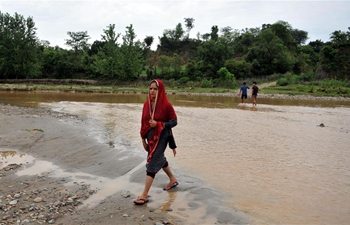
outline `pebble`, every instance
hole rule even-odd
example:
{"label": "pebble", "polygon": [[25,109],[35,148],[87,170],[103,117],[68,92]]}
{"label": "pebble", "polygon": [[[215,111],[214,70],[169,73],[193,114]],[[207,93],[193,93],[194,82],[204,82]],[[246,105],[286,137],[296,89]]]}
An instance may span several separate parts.
{"label": "pebble", "polygon": [[33,200],[36,204],[37,203],[42,202],[42,198],[40,197],[38,197]]}
{"label": "pebble", "polygon": [[[54,224],[57,218],[65,216],[69,213],[71,215],[77,214],[76,207],[82,204],[83,200],[86,200],[85,195],[90,196],[91,191],[90,188],[85,185],[78,186],[78,190],[65,190],[61,192],[50,192],[48,187],[35,188],[35,182],[30,183],[26,181],[25,185],[19,185],[27,190],[19,190],[17,186],[7,186],[8,193],[2,192],[0,196],[0,225],[12,225],[16,224],[20,225],[31,224]],[[44,200],[44,196],[39,196],[45,193],[45,199],[52,200],[56,200],[59,195],[59,201],[49,203]],[[0,171],[5,177],[7,173],[14,173],[3,168]],[[19,167],[12,165],[13,170],[19,169]],[[63,190],[58,185],[57,190]],[[130,215],[124,214],[128,217]],[[30,204],[27,204],[29,200]]]}
{"label": "pebble", "polygon": [[16,200],[12,200],[14,201],[10,201],[9,204],[10,205],[16,205],[18,201]]}
{"label": "pebble", "polygon": [[20,198],[21,196],[21,194],[16,194],[15,193],[14,198]]}

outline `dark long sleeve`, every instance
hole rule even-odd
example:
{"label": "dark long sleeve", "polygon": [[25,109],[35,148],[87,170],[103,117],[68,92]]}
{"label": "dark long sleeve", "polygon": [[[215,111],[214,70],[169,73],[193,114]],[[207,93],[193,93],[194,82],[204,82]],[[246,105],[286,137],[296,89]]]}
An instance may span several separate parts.
{"label": "dark long sleeve", "polygon": [[169,128],[170,129],[176,126],[177,124],[177,119],[174,119],[167,122],[164,122],[165,127]]}
{"label": "dark long sleeve", "polygon": [[170,135],[168,141],[169,139],[169,147],[172,149],[176,149],[177,148],[175,140],[173,134]]}

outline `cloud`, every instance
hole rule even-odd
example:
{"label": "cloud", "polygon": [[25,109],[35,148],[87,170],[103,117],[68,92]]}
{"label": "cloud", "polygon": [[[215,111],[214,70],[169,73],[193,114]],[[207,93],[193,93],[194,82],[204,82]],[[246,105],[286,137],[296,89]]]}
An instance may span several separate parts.
{"label": "cloud", "polygon": [[12,15],[16,12],[26,17],[31,16],[36,24],[38,37],[43,40],[47,40],[53,45],[65,47],[64,40],[69,38],[67,32],[87,31],[91,37],[90,43],[96,40],[100,40],[104,30],[110,24],[115,24],[117,33],[125,34],[126,26],[132,24],[138,39],[142,40],[147,36],[153,36],[156,43],[165,29],[174,29],[178,23],[182,23],[185,30],[184,18],[195,18],[194,27],[190,34],[193,39],[198,32],[202,34],[210,32],[212,26],[216,25],[220,28],[229,26],[235,29],[239,29],[259,27],[265,23],[274,23],[280,20],[288,22],[295,28],[309,32],[310,40],[320,39],[328,42],[330,33],[336,30],[346,31],[350,20],[350,1],[255,1],[205,0],[180,0],[174,1],[136,0],[122,1],[118,0],[108,1],[54,1],[50,0],[42,1],[0,1],[0,8],[2,13],[8,13]]}

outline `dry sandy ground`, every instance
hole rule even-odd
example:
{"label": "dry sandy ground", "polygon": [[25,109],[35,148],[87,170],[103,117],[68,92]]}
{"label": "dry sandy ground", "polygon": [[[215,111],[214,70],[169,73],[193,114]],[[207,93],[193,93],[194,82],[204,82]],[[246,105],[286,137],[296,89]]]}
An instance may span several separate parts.
{"label": "dry sandy ground", "polygon": [[[144,160],[143,156],[128,156],[127,152],[115,152],[111,147],[92,138],[84,128],[85,120],[76,116],[55,112],[49,109],[42,109],[12,106],[0,104],[0,225],[17,224],[159,224],[248,224],[248,215],[221,207],[220,201],[223,197],[214,191],[204,187],[201,181],[176,171],[181,178],[181,188],[170,190],[169,195],[170,201],[158,204],[156,199],[148,205],[136,206],[132,203],[132,199],[136,198],[141,189],[131,189],[127,188],[137,183],[138,187],[143,187],[145,168],[137,166]],[[104,196],[101,190],[94,188],[86,174],[93,175],[105,179],[114,179],[129,174],[129,178],[126,182],[125,189],[121,188],[118,192],[108,196]],[[34,164],[40,160],[51,163],[57,167],[56,171],[66,171],[62,176],[53,176],[54,172],[42,172],[46,166],[40,169],[40,164]],[[161,188],[167,181],[163,174],[155,180],[153,187],[158,195],[153,198],[160,199],[165,195]],[[174,193],[183,198],[184,208],[171,209],[171,200]],[[18,153],[22,159],[20,163],[5,163]],[[21,175],[21,171],[32,167],[32,163],[36,172],[29,175]],[[95,195],[98,202],[91,205],[84,204]],[[25,161],[26,153],[36,159]],[[116,162],[116,158],[122,158],[126,156],[126,160]],[[66,173],[83,174],[79,176],[70,176]],[[205,202],[210,196],[211,202]]]}

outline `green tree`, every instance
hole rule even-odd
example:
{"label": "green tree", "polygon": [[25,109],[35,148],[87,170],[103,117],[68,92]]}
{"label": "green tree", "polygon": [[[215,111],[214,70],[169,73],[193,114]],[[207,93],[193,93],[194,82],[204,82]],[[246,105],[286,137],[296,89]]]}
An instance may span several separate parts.
{"label": "green tree", "polygon": [[234,56],[236,57],[240,57],[246,55],[250,49],[256,41],[256,37],[251,33],[248,32],[241,35],[238,38],[237,37],[233,43]]}
{"label": "green tree", "polygon": [[227,88],[232,88],[236,86],[236,79],[234,75],[235,74],[230,73],[227,69],[228,68],[222,67],[217,72],[220,83],[220,86],[229,87]]}
{"label": "green tree", "polygon": [[34,21],[31,16],[26,19],[20,14],[16,13],[12,16],[6,12],[5,14],[0,11],[0,78],[11,79],[36,78],[41,75],[41,62],[40,58],[42,53],[42,49],[36,34],[37,27],[36,29]]}
{"label": "green tree", "polygon": [[121,47],[121,51],[123,56],[122,66],[122,70],[119,78],[122,80],[134,80],[138,78],[142,70],[144,60],[142,56],[142,51],[141,44],[139,41],[135,41],[136,37],[136,36],[132,23],[131,25],[126,27],[126,32],[124,36],[123,37],[123,43]]}
{"label": "green tree", "polygon": [[147,59],[151,53],[151,47],[153,43],[154,39],[153,36],[146,36],[146,38],[144,38],[144,45],[143,54],[145,59]]}
{"label": "green tree", "polygon": [[176,41],[182,40],[180,39],[183,38],[185,31],[184,31],[181,23],[178,23],[175,29],[174,37]]}
{"label": "green tree", "polygon": [[88,43],[88,39],[89,41],[90,37],[87,33],[87,31],[71,32],[70,31],[66,33],[69,35],[70,39],[65,39],[65,43],[66,45],[71,47],[74,52],[74,55],[72,55],[73,67],[74,74],[79,74],[76,78],[82,77],[85,72],[84,59],[84,55],[89,49],[90,45]]}
{"label": "green tree", "polygon": [[186,66],[185,72],[185,76],[187,77],[191,80],[196,81],[194,80],[199,80],[200,75],[201,77],[201,72],[198,67],[198,62],[194,60],[191,60]]}
{"label": "green tree", "polygon": [[174,70],[174,76],[173,76],[175,79],[180,77],[181,67],[182,64],[181,59],[179,55],[175,53],[172,58],[171,63],[172,66]]}
{"label": "green tree", "polygon": [[145,43],[147,48],[150,48],[154,41],[154,40],[153,36],[146,36],[145,40],[144,38],[144,43]]}
{"label": "green tree", "polygon": [[103,41],[96,40],[96,42],[95,40],[88,51],[88,54],[89,56],[96,55],[99,51],[104,46],[105,42]]}
{"label": "green tree", "polygon": [[327,78],[332,79],[336,78],[336,74],[332,72],[337,71],[337,68],[336,57],[338,53],[338,50],[332,46],[328,45],[327,45],[323,47],[321,53],[320,64],[317,69],[315,75],[316,78],[321,79]]}
{"label": "green tree", "polygon": [[217,41],[216,40],[218,39],[219,35],[218,32],[219,34],[219,30],[218,26],[214,25],[216,26],[212,26],[210,36],[211,40]]}
{"label": "green tree", "polygon": [[184,34],[185,32],[182,27],[181,23],[178,23],[176,26],[175,30],[169,29],[164,30],[163,35],[164,36],[160,37],[159,38],[160,45],[159,46],[160,54],[165,54],[170,56],[171,55],[180,51],[181,47],[181,43],[184,38]]}
{"label": "green tree", "polygon": [[106,27],[109,29],[103,29],[104,34],[101,35],[103,41],[107,43],[112,45],[113,46],[117,46],[117,42],[119,37],[120,37],[120,33],[116,33],[115,30],[115,24],[110,24],[110,25]]}
{"label": "green tree", "polygon": [[169,77],[170,73],[171,61],[172,63],[171,57],[170,57],[163,55],[161,56],[160,56],[158,61],[158,65],[161,71],[161,77],[164,78]]}
{"label": "green tree", "polygon": [[322,41],[317,39],[318,40],[312,41],[310,41],[308,45],[309,45],[313,48],[314,52],[319,53],[320,53],[321,50],[324,44]]}
{"label": "green tree", "polygon": [[244,79],[248,78],[252,76],[252,71],[251,73],[252,68],[251,63],[249,63],[244,60],[242,60],[228,59],[227,61],[226,59],[224,66],[230,73],[234,74],[237,79]]}
{"label": "green tree", "polygon": [[97,54],[96,54],[93,67],[95,72],[100,75],[101,78],[106,79],[120,79],[120,75],[123,67],[123,56],[120,47],[118,43],[118,39],[120,35],[116,33],[114,24],[110,24],[107,29],[103,29],[103,34],[100,36],[104,44],[100,46]]}
{"label": "green tree", "polygon": [[261,75],[269,75],[275,73],[284,73],[291,70],[294,63],[288,53],[286,46],[284,46],[283,41],[277,36],[275,34],[272,29],[264,29],[260,34],[257,41],[253,47],[249,49],[249,51],[246,57],[247,61],[252,63],[252,71],[254,76]]}
{"label": "green tree", "polygon": [[66,43],[65,44],[73,49],[75,52],[84,50],[88,49],[89,46],[88,41],[90,38],[90,37],[87,33],[87,31],[72,32],[68,31],[67,34],[68,36],[69,34],[70,39],[65,39]]}
{"label": "green tree", "polygon": [[338,45],[343,44],[350,43],[350,39],[348,38],[348,34],[342,31],[338,30],[332,33],[330,37],[331,41],[334,45]]}
{"label": "green tree", "polygon": [[57,79],[65,79],[72,78],[74,75],[74,66],[72,60],[69,60],[73,57],[74,57],[73,53],[64,49],[60,48],[58,46],[54,47],[45,47],[43,52],[42,63],[43,64],[42,69],[42,77],[44,78]]}
{"label": "green tree", "polygon": [[200,62],[199,67],[204,74],[205,77],[212,78],[214,79],[217,78],[217,72],[224,64],[226,60],[233,56],[233,51],[232,46],[228,43],[226,39],[222,38],[218,38],[218,40],[217,41],[213,40],[206,41],[200,44],[199,48],[198,46],[197,54]]}
{"label": "green tree", "polygon": [[268,29],[272,30],[277,37],[281,39],[285,47],[286,46],[289,50],[294,51],[295,51],[296,45],[297,42],[294,39],[292,35],[292,26],[288,23],[284,21],[278,21],[270,26]]}
{"label": "green tree", "polygon": [[314,71],[315,68],[316,70],[316,62],[312,61],[315,59],[319,60],[318,59],[318,53],[314,52],[313,48],[309,45],[307,45],[299,47],[297,53],[295,63],[293,68],[293,72],[296,74],[305,73],[310,71]]}
{"label": "green tree", "polygon": [[210,33],[206,33],[202,35],[201,34],[201,38],[205,41],[208,41],[210,38]]}
{"label": "green tree", "polygon": [[331,42],[324,45],[321,51],[320,55],[319,67],[318,67],[315,75],[317,78],[344,79],[350,79],[350,27],[348,32],[344,32],[339,30],[335,31],[331,34]]}
{"label": "green tree", "polygon": [[184,18],[185,22],[185,25],[187,29],[187,37],[188,39],[190,35],[190,31],[195,27],[194,24],[195,19],[191,18]]}
{"label": "green tree", "polygon": [[308,38],[308,32],[302,30],[294,29],[291,32],[291,34],[293,38],[297,44],[299,46],[300,46],[305,43]]}
{"label": "green tree", "polygon": [[233,28],[229,26],[221,28],[222,37],[227,39],[228,42],[232,43],[240,36],[240,32],[236,29],[237,30],[233,30]]}

